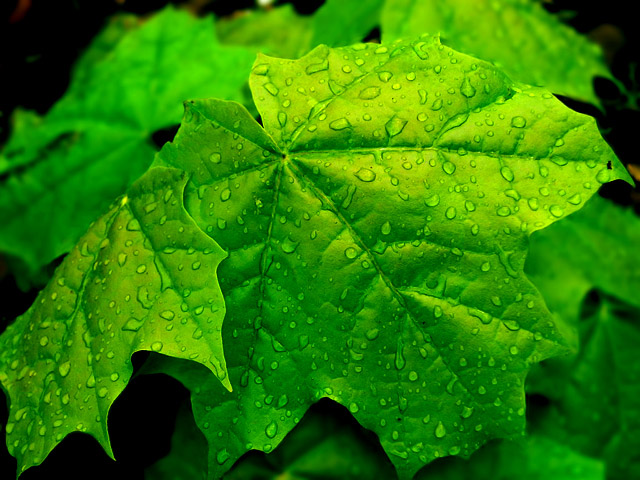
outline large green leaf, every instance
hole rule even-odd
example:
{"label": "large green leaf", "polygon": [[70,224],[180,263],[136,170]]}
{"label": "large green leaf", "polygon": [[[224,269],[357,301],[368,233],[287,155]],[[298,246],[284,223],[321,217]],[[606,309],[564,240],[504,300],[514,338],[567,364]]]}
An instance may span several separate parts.
{"label": "large green leaf", "polygon": [[324,44],[333,47],[349,45],[363,40],[366,35],[378,25],[383,0],[327,0],[312,16],[298,15],[292,5],[288,4],[265,10],[252,10],[233,17],[221,19],[215,24],[222,43],[252,47],[261,52],[287,58],[297,58],[320,44]]}
{"label": "large green leaf", "polygon": [[182,202],[187,175],[174,169],[156,168],[151,170],[130,188],[129,192],[93,225],[57,270],[49,285],[41,292],[33,306],[0,336],[0,380],[10,400],[10,417],[6,428],[9,451],[18,459],[19,473],[42,462],[50,451],[68,434],[77,431],[92,434],[112,456],[107,430],[107,418],[110,407],[129,381],[132,371],[130,357],[135,351],[148,350],[200,362],[216,373],[225,387],[230,388],[222,349],[221,326],[225,310],[216,275],[217,264],[226,256],[216,243],[204,234],[186,213]]}
{"label": "large green leaf", "polygon": [[599,135],[593,119],[569,110],[545,90],[514,83],[492,65],[458,53],[429,37],[386,45],[362,44],[336,50],[321,46],[297,61],[259,56],[250,83],[264,129],[238,104],[214,100],[191,102],[176,140],[161,151],[156,164],[176,167],[193,173],[185,195],[185,206],[198,225],[230,253],[221,267],[220,278],[228,309],[223,334],[233,394],[204,377],[179,379],[192,388],[195,416],[210,445],[210,475],[217,478],[248,449],[272,451],[314,402],[325,396],[347,406],[361,424],[376,433],[404,479],[438,456],[469,454],[489,439],[522,432],[525,408],[523,382],[531,364],[563,350],[564,340],[538,293],[522,271],[529,234],[578,209],[606,181],[629,176]]}
{"label": "large green leaf", "polygon": [[640,477],[640,397],[640,367],[637,356],[637,348],[640,343],[640,310],[605,296],[597,306],[579,325],[581,340],[580,350],[577,355],[544,364],[536,371],[529,389],[545,395],[551,399],[551,404],[537,430],[558,440],[588,455],[605,459],[608,480],[623,480]]}
{"label": "large green leaf", "polygon": [[31,112],[17,112],[12,135],[0,155],[0,251],[18,260],[26,280],[43,266],[70,249],[92,221],[108,207],[109,203],[148,168],[155,150],[151,136],[155,131],[180,123],[182,102],[188,98],[213,96],[237,100],[243,99],[242,89],[255,56],[243,48],[219,46],[212,30],[212,18],[199,20],[172,8],[168,8],[144,22],[135,22],[131,16],[112,22],[95,41],[76,67],[68,92],[42,119]]}
{"label": "large green leaf", "polygon": [[382,34],[385,41],[425,33],[440,34],[445,44],[459,50],[493,62],[514,79],[534,85],[544,86],[553,92],[595,104],[600,104],[593,88],[593,77],[598,76],[611,78],[611,74],[604,63],[601,52],[597,46],[544,10],[539,2],[531,0],[449,0],[445,1],[429,0],[386,0],[382,14]]}

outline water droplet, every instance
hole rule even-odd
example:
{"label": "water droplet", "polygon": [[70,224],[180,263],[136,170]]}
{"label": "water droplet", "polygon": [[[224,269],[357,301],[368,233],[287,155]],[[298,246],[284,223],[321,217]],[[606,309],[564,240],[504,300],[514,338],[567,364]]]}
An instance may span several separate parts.
{"label": "water droplet", "polygon": [[445,161],[442,167],[445,173],[449,175],[453,174],[455,172],[456,168],[455,164],[449,161]]}
{"label": "water droplet", "polygon": [[562,217],[564,212],[563,211],[561,207],[557,205],[552,205],[549,210],[549,211],[554,217],[558,218]]}
{"label": "water droplet", "polygon": [[345,118],[344,117],[333,121],[329,124],[329,127],[334,130],[339,131],[347,128],[351,126],[350,122]]}
{"label": "water droplet", "polygon": [[215,152],[211,154],[209,158],[212,163],[216,164],[220,164],[222,158],[220,153],[216,152]]}
{"label": "water droplet", "polygon": [[608,170],[606,167],[602,169],[596,174],[596,180],[600,183],[606,183],[610,181],[611,179],[611,170]]}
{"label": "water droplet", "polygon": [[424,201],[426,205],[430,207],[434,207],[438,205],[440,202],[440,198],[438,194],[434,194],[426,199]]}
{"label": "water droplet", "polygon": [[442,423],[443,422],[439,421],[435,429],[435,436],[438,438],[443,438],[446,434],[446,429]]}
{"label": "water droplet", "polygon": [[455,207],[448,207],[445,213],[446,218],[451,220],[455,218],[457,213]]}
{"label": "water droplet", "polygon": [[270,422],[265,429],[265,433],[267,437],[271,439],[275,437],[277,433],[278,429],[278,424],[274,421]]}
{"label": "water droplet", "polygon": [[526,120],[524,117],[520,116],[516,116],[512,118],[511,122],[511,126],[517,128],[524,128],[526,125]]}
{"label": "water droplet", "polygon": [[228,453],[226,449],[221,449],[223,450],[218,451],[216,455],[216,460],[219,465],[223,464],[229,459],[231,455]]}
{"label": "water droplet", "polygon": [[368,99],[373,99],[379,96],[381,92],[380,88],[376,87],[367,87],[360,92],[359,96],[360,97],[358,98],[370,100]]}
{"label": "water droplet", "polygon": [[357,403],[353,402],[351,402],[349,406],[349,410],[352,414],[356,414],[359,410],[359,407]]}
{"label": "water droplet", "polygon": [[225,188],[225,189],[221,191],[220,196],[221,201],[225,202],[225,201],[229,200],[230,196],[231,196],[231,192],[229,188]]}
{"label": "water droplet", "polygon": [[378,73],[378,76],[381,81],[387,83],[393,76],[394,75],[390,72],[386,71]]}
{"label": "water droplet", "polygon": [[414,382],[418,379],[418,375],[417,372],[413,371],[411,371],[408,377],[410,381]]}
{"label": "water droplet", "polygon": [[65,377],[70,373],[71,363],[67,361],[61,364],[58,369],[59,372],[62,377]]}
{"label": "water droplet", "polygon": [[381,229],[381,233],[384,235],[389,235],[391,232],[391,226],[389,222],[387,221],[382,225]]}
{"label": "water droplet", "polygon": [[470,98],[474,96],[476,92],[476,89],[472,86],[468,77],[465,77],[461,86],[460,91],[462,95],[468,98]]}
{"label": "water droplet", "polygon": [[503,166],[502,168],[501,166],[500,172],[503,178],[509,182],[512,182],[514,179],[514,175],[511,169],[507,166]]}
{"label": "water droplet", "polygon": [[295,252],[296,249],[299,244],[299,242],[294,242],[290,237],[286,237],[280,244],[282,251],[288,254]]}
{"label": "water droplet", "polygon": [[158,341],[151,344],[151,350],[155,352],[159,352],[161,351],[163,347],[163,343]]}
{"label": "water droplet", "polygon": [[573,205],[578,205],[582,202],[581,195],[579,194],[575,194],[567,200],[567,202]]}
{"label": "water droplet", "polygon": [[366,338],[371,341],[375,340],[378,336],[379,334],[379,330],[376,328],[375,328],[368,330],[365,334]]}
{"label": "water droplet", "polygon": [[361,168],[361,169],[357,171],[354,175],[360,180],[364,182],[371,182],[376,179],[376,174],[371,170],[367,168]]}
{"label": "water droplet", "polygon": [[144,321],[143,320],[139,320],[133,317],[132,317],[127,320],[127,322],[122,326],[122,330],[126,331],[130,331],[137,332],[144,325]]}
{"label": "water droplet", "polygon": [[170,321],[171,319],[172,321],[175,316],[174,312],[170,310],[167,310],[160,313],[160,317],[164,319]]}
{"label": "water droplet", "polygon": [[357,251],[356,249],[352,247],[349,247],[345,249],[345,256],[350,259],[353,259],[357,257]]}
{"label": "water droplet", "polygon": [[263,85],[266,91],[272,95],[272,96],[276,96],[279,92],[279,89],[272,83],[267,83]]}
{"label": "water droplet", "polygon": [[510,208],[506,206],[501,206],[503,207],[498,208],[496,212],[498,216],[505,217],[510,215],[512,213],[511,212]]}
{"label": "water droplet", "polygon": [[389,136],[392,137],[399,135],[402,131],[407,123],[407,120],[394,116],[385,124],[385,128]]}

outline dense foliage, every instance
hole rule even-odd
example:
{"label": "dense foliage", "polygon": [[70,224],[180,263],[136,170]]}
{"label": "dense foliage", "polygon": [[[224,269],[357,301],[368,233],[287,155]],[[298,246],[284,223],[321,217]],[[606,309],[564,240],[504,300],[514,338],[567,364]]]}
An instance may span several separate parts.
{"label": "dense foliage", "polygon": [[[0,334],[0,381],[8,399],[7,445],[21,472],[41,463],[72,432],[91,434],[112,458],[109,412],[134,375],[169,374],[190,390],[192,410],[184,406],[177,420],[171,453],[147,471],[147,478],[377,478],[555,478],[616,479],[639,475],[640,371],[634,364],[640,308],[637,298],[640,279],[632,246],[640,240],[640,222],[634,213],[597,196],[599,185],[632,178],[599,133],[595,120],[564,105],[553,93],[602,106],[592,87],[593,76],[611,77],[596,47],[534,2],[520,0],[480,2],[337,1],[328,0],[312,15],[302,16],[288,4],[214,20],[168,7],[145,20],[130,15],[113,18],[76,63],[69,90],[46,115],[16,109],[13,130],[0,154],[0,248],[22,289],[49,280],[31,307]],[[154,157],[155,137],[179,121],[182,100],[186,100],[180,130]],[[151,351],[143,367],[134,369],[133,353]],[[382,43],[357,41],[375,37],[375,25],[381,26]],[[69,251],[50,278],[50,262]],[[541,410],[531,399],[540,397],[551,403]]]}

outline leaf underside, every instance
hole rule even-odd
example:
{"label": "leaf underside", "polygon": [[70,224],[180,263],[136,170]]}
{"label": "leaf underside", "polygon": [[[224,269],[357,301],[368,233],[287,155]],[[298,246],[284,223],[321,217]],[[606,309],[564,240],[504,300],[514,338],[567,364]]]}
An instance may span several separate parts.
{"label": "leaf underside", "polygon": [[174,374],[193,391],[194,416],[210,445],[209,475],[217,479],[248,449],[272,451],[315,401],[326,396],[346,406],[362,426],[376,432],[403,479],[411,476],[424,464],[445,455],[468,455],[489,439],[520,434],[524,424],[524,379],[531,364],[564,350],[563,332],[555,325],[539,293],[522,272],[529,234],[578,209],[605,181],[629,176],[599,135],[593,119],[569,110],[545,90],[514,83],[491,65],[451,50],[430,37],[384,45],[362,44],[336,50],[322,46],[296,61],[259,56],[249,81],[264,129],[240,105],[214,100],[190,102],[176,140],[161,151],[155,163],[191,172],[184,205],[197,224],[230,254],[219,271],[227,308],[223,336],[233,393],[201,374],[184,370]]}

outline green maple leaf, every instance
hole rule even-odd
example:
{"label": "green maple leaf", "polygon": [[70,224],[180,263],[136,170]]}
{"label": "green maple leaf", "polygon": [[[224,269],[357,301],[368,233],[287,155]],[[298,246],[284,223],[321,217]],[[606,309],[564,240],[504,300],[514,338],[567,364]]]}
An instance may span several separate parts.
{"label": "green maple leaf", "polygon": [[230,253],[219,272],[228,310],[223,333],[233,393],[229,393],[197,371],[175,374],[193,391],[194,415],[210,446],[210,475],[218,479],[249,448],[271,452],[315,401],[326,396],[346,406],[363,426],[377,433],[403,479],[437,457],[471,453],[490,438],[520,434],[524,424],[524,379],[531,364],[563,351],[564,339],[535,288],[522,272],[529,234],[575,211],[606,181],[629,176],[599,135],[593,119],[569,110],[545,90],[512,82],[494,66],[456,52],[429,37],[386,45],[362,44],[333,50],[322,45],[298,61],[259,56],[249,81],[264,129],[238,104],[214,100],[191,102],[176,140],[161,151],[155,163],[193,172],[185,197],[185,206],[198,225]]}
{"label": "green maple leaf", "polygon": [[247,49],[219,45],[213,33],[213,20],[209,18],[199,20],[172,8],[167,8],[144,23],[130,16],[113,21],[96,39],[75,68],[69,91],[43,118],[29,112],[17,112],[11,137],[0,154],[0,222],[4,226],[0,232],[0,250],[14,260],[21,281],[25,283],[44,266],[70,249],[92,221],[108,207],[109,203],[148,168],[156,149],[152,140],[152,133],[179,123],[182,113],[182,102],[188,98],[212,96],[240,101],[243,97],[242,91],[254,57]]}
{"label": "green maple leaf", "polygon": [[599,101],[593,89],[593,77],[598,76],[613,78],[605,64],[599,47],[592,43],[549,13],[536,1],[524,0],[456,0],[450,1],[386,0],[381,17],[383,39],[387,41],[423,33],[440,34],[445,43],[458,50],[493,62],[514,79],[533,85],[544,86],[553,92],[598,105]]}
{"label": "green maple leaf", "polygon": [[9,452],[17,458],[19,473],[42,462],[50,451],[70,432],[83,432],[93,435],[112,457],[107,428],[107,418],[110,407],[129,381],[132,371],[130,357],[135,351],[148,350],[201,362],[216,373],[225,387],[230,388],[222,350],[221,326],[224,315],[224,303],[216,278],[216,267],[226,254],[198,228],[186,213],[182,201],[187,175],[174,169],[154,168],[133,185],[127,194],[94,224],[60,266],[49,284],[39,295],[33,306],[0,336],[0,380],[10,401],[10,417],[6,429]]}

